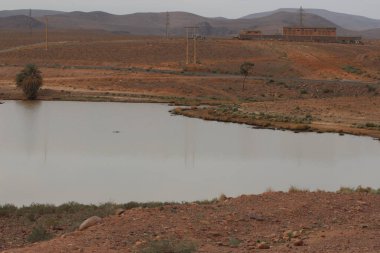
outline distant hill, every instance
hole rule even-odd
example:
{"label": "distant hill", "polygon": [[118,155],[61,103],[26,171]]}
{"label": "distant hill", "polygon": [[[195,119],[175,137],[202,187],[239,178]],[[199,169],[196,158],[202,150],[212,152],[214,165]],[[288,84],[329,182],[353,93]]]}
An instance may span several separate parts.
{"label": "distant hill", "polygon": [[17,15],[19,16],[4,17],[0,18],[0,29],[3,30],[24,30],[29,29],[30,25],[33,29],[40,29],[44,27],[43,23],[33,18],[31,18],[27,16],[21,15]]}
{"label": "distant hill", "polygon": [[[53,27],[63,29],[77,28],[84,29],[101,29],[116,32],[128,32],[133,34],[144,35],[148,34],[155,35],[163,34],[165,30],[166,18],[166,13],[138,13],[126,15],[115,15],[104,12],[73,12],[55,15],[49,17],[49,22]],[[173,24],[172,31],[175,35],[179,33],[178,28],[182,28],[187,25],[199,23],[209,19],[189,13],[181,12],[174,12],[170,14],[171,23]]]}
{"label": "distant hill", "polygon": [[358,37],[360,35],[367,39],[380,39],[380,28],[376,28],[378,29],[372,29],[364,31],[357,32]]}
{"label": "distant hill", "polygon": [[[19,10],[6,10],[0,11],[0,17],[4,17],[17,16],[22,15],[29,16],[29,9],[21,9]],[[32,10],[32,17],[36,18],[37,17],[42,17],[48,15],[55,15],[65,13],[60,11],[44,10]]]}
{"label": "distant hill", "polygon": [[[33,15],[41,15],[32,20],[38,28],[44,21],[44,15],[49,15],[49,26],[53,29],[81,29],[102,30],[122,34],[149,35],[164,35],[166,28],[166,13],[139,13],[124,15],[116,15],[100,11],[92,12],[72,12],[40,11],[35,10]],[[260,30],[265,34],[280,34],[283,26],[295,26],[299,25],[299,16],[296,9],[283,9],[271,12],[254,14],[240,19],[212,18],[204,17],[190,13],[184,12],[170,12],[170,35],[175,36],[184,36],[185,32],[184,26],[199,26],[201,35],[208,36],[230,36],[237,35],[243,29]],[[316,27],[336,27],[339,35],[362,35],[367,38],[375,38],[380,39],[380,30],[373,28],[369,28],[362,31],[357,31],[345,28],[348,26],[340,26],[328,19],[307,11],[304,15],[304,25]],[[24,20],[30,17],[18,15],[9,17],[11,19],[0,19],[0,27],[3,29],[13,29],[24,25],[28,28],[28,21]],[[369,23],[365,26],[363,20],[361,27],[371,27],[370,23],[367,18],[361,17]],[[12,11],[15,13],[28,11],[26,10]],[[345,17],[351,17],[353,15],[341,14]],[[319,10],[327,15],[324,10]],[[373,21],[372,27],[377,22]],[[13,17],[17,17],[12,21]],[[5,15],[3,10],[2,14]]]}
{"label": "distant hill", "polygon": [[[321,9],[304,9],[305,13],[308,13],[320,16],[345,29],[350,30],[358,31],[363,30],[368,30],[373,29],[380,28],[380,20],[376,19],[373,19],[362,16],[348,14],[333,12],[327,10]],[[251,19],[269,16],[275,13],[281,12],[285,12],[298,13],[300,9],[294,8],[283,8],[274,11],[258,13],[249,15],[241,18],[246,19]]]}
{"label": "distant hill", "polygon": [[[114,32],[128,32],[132,34],[143,35],[162,35],[165,33],[166,17],[166,13],[138,13],[127,15],[115,15],[103,12],[71,12],[67,13],[49,16],[49,23],[52,27],[60,29],[70,29],[74,28],[87,29],[101,29]],[[252,19],[232,19],[208,18],[185,12],[170,12],[170,31],[171,35],[184,35],[185,31],[184,26],[199,26],[202,35],[209,36],[230,36],[238,33],[243,29],[255,29],[260,30],[267,34],[280,33],[280,29],[284,26],[291,26],[298,25],[299,19],[297,13],[281,12],[275,13],[269,16]],[[325,19],[313,14],[305,14],[304,20],[304,24],[310,26],[331,27],[335,27],[335,24]],[[338,28],[341,32],[345,29]]]}
{"label": "distant hill", "polygon": [[[282,27],[287,26],[299,26],[299,17],[296,13],[284,12],[277,12],[268,16],[260,17],[252,19],[248,19],[252,22],[250,28],[263,31],[266,34],[281,34],[282,30]],[[338,33],[343,33],[341,32],[347,33],[347,31],[342,28],[335,26],[337,25],[319,16],[307,13],[304,16],[303,24],[306,26],[317,27],[337,27],[338,29]]]}

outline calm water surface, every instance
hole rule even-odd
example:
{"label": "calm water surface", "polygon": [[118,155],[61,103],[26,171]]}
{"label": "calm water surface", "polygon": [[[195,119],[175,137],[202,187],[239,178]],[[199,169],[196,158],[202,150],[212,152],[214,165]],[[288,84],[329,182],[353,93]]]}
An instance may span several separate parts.
{"label": "calm water surface", "polygon": [[213,198],[223,193],[233,197],[242,194],[260,193],[270,187],[276,190],[287,190],[291,185],[311,189],[337,190],[340,186],[364,186],[380,187],[380,142],[367,137],[341,136],[334,134],[312,134],[253,129],[248,126],[205,121],[170,115],[168,106],[147,104],[56,102],[42,102],[30,103],[10,101],[0,105],[0,204],[11,203],[20,205],[34,203],[49,203],[58,204],[70,201],[85,203],[144,201],[187,201]]}

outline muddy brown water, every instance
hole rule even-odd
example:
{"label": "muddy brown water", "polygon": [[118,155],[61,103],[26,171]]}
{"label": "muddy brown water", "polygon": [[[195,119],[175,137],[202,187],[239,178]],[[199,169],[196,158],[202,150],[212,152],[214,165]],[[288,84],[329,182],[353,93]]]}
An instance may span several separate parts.
{"label": "muddy brown water", "polygon": [[269,187],[275,190],[286,190],[291,186],[310,189],[336,190],[342,186],[364,186],[379,187],[380,142],[367,137],[341,136],[334,134],[295,133],[291,132],[253,129],[249,126],[205,121],[178,116],[170,116],[170,106],[153,104],[58,102],[25,102],[9,101],[0,105],[0,204],[10,203],[21,205],[35,203],[46,203],[59,204],[70,201],[99,204],[110,201],[122,203],[132,201],[186,201],[210,199],[223,193],[230,196],[265,192]]}

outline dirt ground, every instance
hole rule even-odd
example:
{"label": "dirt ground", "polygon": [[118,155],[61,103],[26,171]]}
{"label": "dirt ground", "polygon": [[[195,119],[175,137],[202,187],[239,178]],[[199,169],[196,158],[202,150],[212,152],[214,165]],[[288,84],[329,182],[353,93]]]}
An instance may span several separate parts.
{"label": "dirt ground", "polygon": [[380,195],[363,193],[341,194],[319,192],[313,193],[296,191],[288,193],[267,193],[255,196],[243,196],[234,199],[222,198],[213,204],[205,205],[197,204],[175,205],[144,209],[139,208],[129,210],[120,216],[115,215],[103,219],[102,223],[83,231],[78,231],[66,234],[50,241],[35,244],[19,249],[12,249],[4,252],[139,252],[196,252],[194,251],[147,251],[154,249],[159,249],[159,242],[169,241],[174,244],[178,243],[183,250],[190,249],[187,245],[191,243],[197,252],[327,252],[335,253],[340,252],[380,252],[380,246]]}
{"label": "dirt ground", "polygon": [[[166,103],[190,106],[175,109],[172,113],[199,118],[248,124],[263,128],[284,129],[295,131],[334,132],[342,134],[365,135],[380,139],[380,41],[369,41],[362,45],[351,45],[265,41],[256,42],[211,38],[199,42],[199,64],[185,65],[185,40],[180,38],[165,39],[154,37],[135,37],[102,32],[64,31],[51,33],[49,51],[44,50],[43,34],[35,33],[31,36],[25,34],[0,32],[0,101],[24,99],[23,94],[15,87],[14,78],[25,64],[34,63],[40,67],[44,78],[44,84],[38,99],[43,100],[80,101],[110,101]],[[257,196],[245,196],[204,205],[191,204],[166,206],[155,209],[133,209],[126,212],[124,216],[105,217],[102,224],[85,231],[71,233],[48,242],[32,245],[22,249],[13,250],[10,241],[0,241],[9,252],[139,252],[156,241],[169,240],[194,242],[199,252],[257,252],[260,242],[266,242],[270,248],[267,252],[380,252],[379,235],[380,237],[379,195],[366,194],[298,193],[268,193]],[[24,240],[29,230],[23,230],[23,225],[19,221],[0,218],[1,231],[14,231],[7,234],[21,240],[13,246],[25,246]],[[255,66],[242,89],[243,77],[239,74],[240,65],[246,61],[254,62]],[[294,246],[295,240],[302,240],[303,246]]]}

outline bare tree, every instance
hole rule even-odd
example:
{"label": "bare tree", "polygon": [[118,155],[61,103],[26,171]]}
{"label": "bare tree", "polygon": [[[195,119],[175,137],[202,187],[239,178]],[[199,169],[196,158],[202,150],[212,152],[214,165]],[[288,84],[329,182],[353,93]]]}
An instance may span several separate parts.
{"label": "bare tree", "polygon": [[254,63],[248,62],[244,62],[240,67],[240,74],[244,76],[243,85],[243,92],[245,89],[245,83],[246,79],[249,75],[252,69],[255,65]]}

